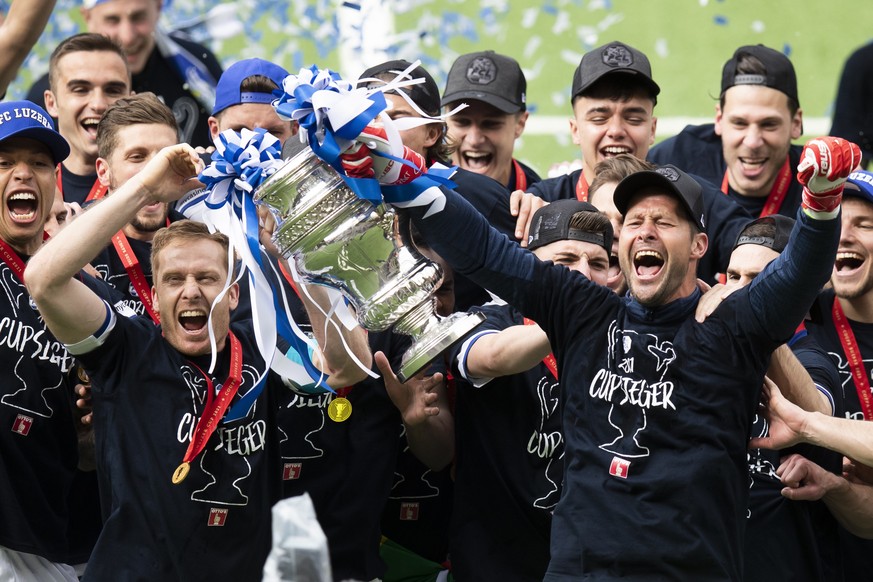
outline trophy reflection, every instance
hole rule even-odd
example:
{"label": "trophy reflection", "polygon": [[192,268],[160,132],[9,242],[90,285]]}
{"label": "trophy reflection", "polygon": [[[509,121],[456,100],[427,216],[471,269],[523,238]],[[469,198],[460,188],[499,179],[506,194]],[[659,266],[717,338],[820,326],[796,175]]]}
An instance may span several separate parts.
{"label": "trophy reflection", "polygon": [[485,319],[481,314],[456,313],[442,319],[435,316],[434,293],[442,281],[443,274],[439,265],[422,256],[410,241],[409,223],[383,204],[377,206],[357,197],[333,168],[324,162],[305,144],[289,138],[283,151],[286,163],[258,188],[254,196],[255,203],[267,206],[276,219],[277,226],[272,239],[282,255],[294,262],[298,272],[308,282],[326,285],[340,290],[355,308],[359,325],[370,331],[383,331],[393,327],[396,332],[412,336],[412,345],[403,356],[397,376],[403,383],[426,366],[432,360]]}

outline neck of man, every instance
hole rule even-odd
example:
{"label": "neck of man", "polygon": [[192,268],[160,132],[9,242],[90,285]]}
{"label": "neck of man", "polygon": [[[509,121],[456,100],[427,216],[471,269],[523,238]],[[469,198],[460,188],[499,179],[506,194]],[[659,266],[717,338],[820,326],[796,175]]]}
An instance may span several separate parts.
{"label": "neck of man", "polygon": [[873,323],[873,292],[867,292],[860,296],[852,298],[846,298],[836,297],[840,304],[846,317],[850,320],[862,323]]}
{"label": "neck of man", "polygon": [[21,241],[23,240],[12,241],[4,240],[4,242],[10,246],[18,255],[32,256],[39,250],[43,244],[43,236],[41,231],[40,234],[29,240]]}
{"label": "neck of man", "polygon": [[69,171],[79,176],[86,176],[96,173],[96,158],[75,150],[71,150],[69,157],[63,162],[63,166]]}

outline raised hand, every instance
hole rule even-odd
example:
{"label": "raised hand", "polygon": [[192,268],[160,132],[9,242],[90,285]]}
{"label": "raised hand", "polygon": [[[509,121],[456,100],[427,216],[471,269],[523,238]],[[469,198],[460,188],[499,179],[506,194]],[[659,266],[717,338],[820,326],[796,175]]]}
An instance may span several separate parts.
{"label": "raised hand", "polygon": [[847,177],[861,161],[860,148],[855,144],[840,138],[830,137],[821,137],[808,141],[804,147],[798,169],[797,180],[804,186],[802,207],[815,212],[833,212],[841,202],[843,185]]}

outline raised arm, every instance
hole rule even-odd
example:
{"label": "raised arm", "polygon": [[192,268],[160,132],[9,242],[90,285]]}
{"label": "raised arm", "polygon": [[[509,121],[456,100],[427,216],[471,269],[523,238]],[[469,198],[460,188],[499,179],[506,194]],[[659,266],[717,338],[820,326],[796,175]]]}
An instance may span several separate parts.
{"label": "raised arm", "polygon": [[43,31],[55,5],[56,0],[14,0],[11,5],[0,28],[0,95],[5,95],[9,85],[16,76],[20,67]]}
{"label": "raised arm", "polygon": [[489,333],[479,336],[469,349],[465,359],[465,368],[469,377],[479,379],[500,377],[524,372],[535,366],[552,352],[549,341],[544,331],[537,324],[512,326],[495,333]]}
{"label": "raised arm", "polygon": [[829,415],[833,414],[833,407],[828,398],[817,387],[813,379],[787,345],[783,344],[773,352],[767,372],[767,376],[773,380],[776,385],[784,388],[786,397],[804,410],[812,412],[818,412]]}
{"label": "raised arm", "polygon": [[841,201],[843,185],[848,175],[860,161],[860,151],[856,145],[839,138],[826,137],[812,140],[805,145],[798,169],[798,179],[804,185],[803,202],[787,247],[749,286],[751,306],[761,324],[773,340],[781,343],[790,338],[822,287],[830,277],[838,245],[840,229],[839,206]]}
{"label": "raised arm", "polygon": [[25,273],[26,285],[48,326],[59,340],[67,344],[74,344],[94,334],[106,320],[106,308],[102,300],[74,276],[110,242],[112,236],[133,219],[140,208],[156,201],[169,202],[177,199],[189,190],[202,185],[195,178],[204,165],[192,148],[184,143],[162,149],[141,171],[109,196],[93,206],[55,236],[29,261]]}

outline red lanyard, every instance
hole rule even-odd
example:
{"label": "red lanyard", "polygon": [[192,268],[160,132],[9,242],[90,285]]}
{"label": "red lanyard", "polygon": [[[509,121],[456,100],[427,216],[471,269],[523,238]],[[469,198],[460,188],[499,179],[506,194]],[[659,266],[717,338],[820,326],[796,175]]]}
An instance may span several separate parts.
{"label": "red lanyard", "polygon": [[575,187],[576,197],[578,201],[588,202],[588,197],[589,185],[586,178],[584,176],[584,172],[581,172]]}
{"label": "red lanyard", "polygon": [[140,300],[155,324],[160,324],[159,316],[154,310],[150,288],[140,264],[126,236],[122,230],[112,237],[112,241],[116,251]]}
{"label": "red lanyard", "polygon": [[835,297],[832,312],[833,321],[845,354],[848,361],[865,420],[873,420],[873,403],[871,397],[870,384],[857,341],[840,304],[839,299]]}
{"label": "red lanyard", "polygon": [[0,239],[0,257],[3,261],[13,272],[18,278],[23,285],[24,283],[24,279],[25,263],[11,246],[4,241]]}
{"label": "red lanyard", "polygon": [[211,378],[206,374],[195,364],[191,363],[205,378],[207,385],[207,402],[203,412],[197,424],[182,462],[173,474],[173,483],[177,484],[184,480],[190,469],[190,462],[199,455],[207,443],[237,392],[242,380],[242,351],[241,344],[232,331],[228,331],[228,337],[230,344],[230,371],[216,398],[214,398],[215,389]]}
{"label": "red lanyard", "polygon": [[[98,200],[102,198],[106,195],[108,188],[102,184],[99,179],[96,179],[90,191],[85,200],[86,203],[94,200]],[[63,192],[62,175],[61,164],[58,164],[57,181],[57,188],[61,193],[63,198]]]}
{"label": "red lanyard", "polygon": [[[780,170],[776,180],[767,199],[766,203],[758,218],[772,215],[778,213],[786,195],[791,181],[791,173],[788,157]],[[729,181],[728,172],[726,169],[721,188],[721,191],[727,195],[729,187]]]}
{"label": "red lanyard", "polygon": [[[549,353],[543,360],[543,362],[555,378],[558,379],[558,374],[556,360],[553,353]],[[532,320],[525,317],[523,320],[525,325],[534,325],[537,323]]]}
{"label": "red lanyard", "polygon": [[519,163],[515,159],[511,159],[515,170],[515,189],[525,191],[528,185],[526,176],[523,169]]}

